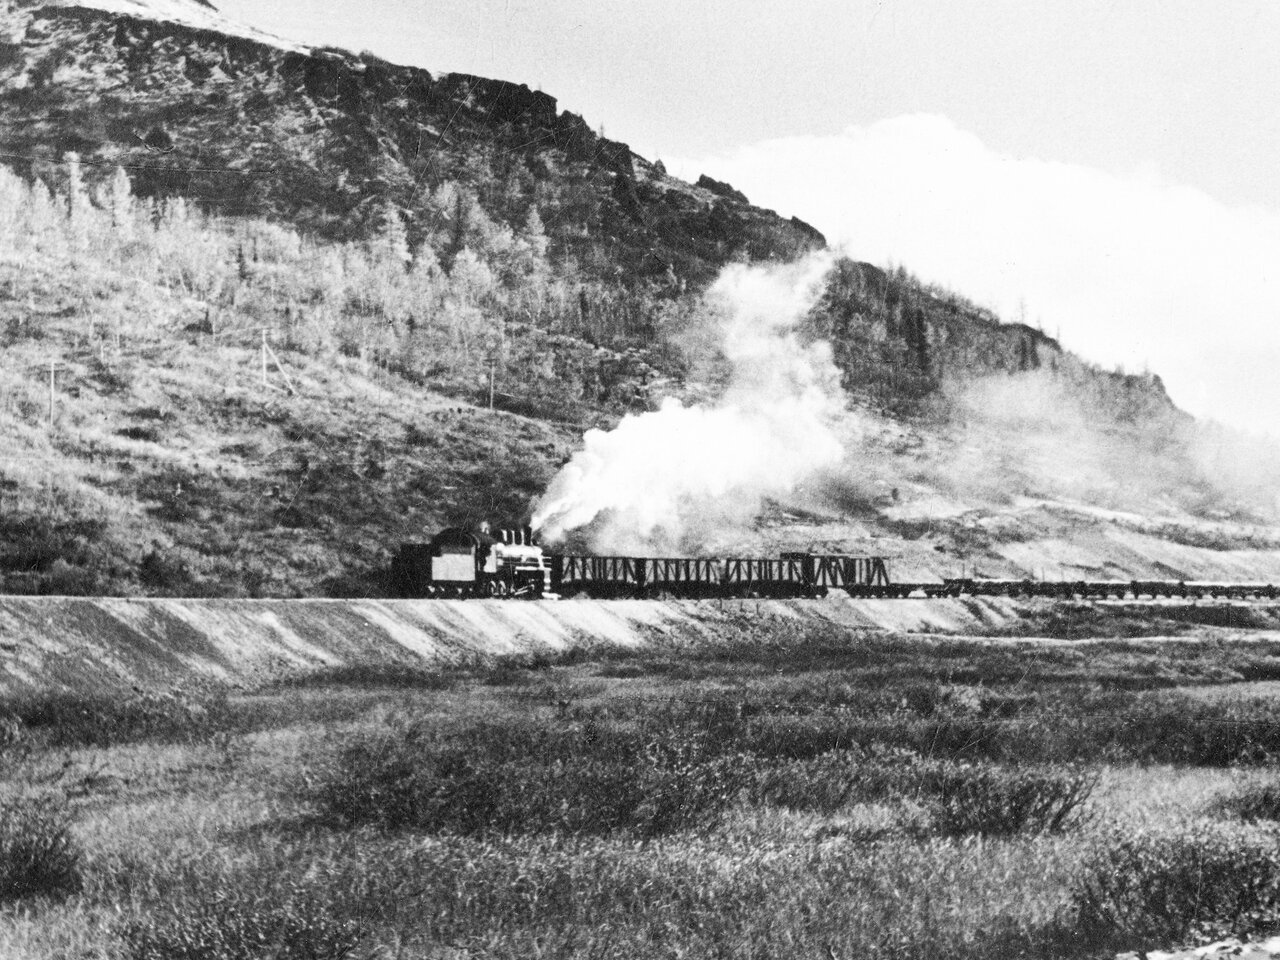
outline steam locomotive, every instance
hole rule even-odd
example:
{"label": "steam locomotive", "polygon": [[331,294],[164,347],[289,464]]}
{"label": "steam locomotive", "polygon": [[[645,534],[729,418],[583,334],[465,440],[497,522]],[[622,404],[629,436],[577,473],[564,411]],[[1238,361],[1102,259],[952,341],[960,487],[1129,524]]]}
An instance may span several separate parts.
{"label": "steam locomotive", "polygon": [[856,596],[887,596],[895,594],[884,557],[785,552],[777,558],[697,558],[590,556],[549,553],[536,543],[529,528],[498,530],[495,535],[484,524],[477,533],[453,527],[440,531],[427,543],[405,543],[393,561],[391,574],[395,592],[402,597],[566,597],[783,598],[817,597],[840,591]]}
{"label": "steam locomotive", "polygon": [[392,562],[391,575],[395,592],[402,597],[450,597],[454,598],[519,596],[536,597],[551,595],[553,591],[552,566],[542,548],[534,542],[529,528],[499,530],[495,537],[486,523],[475,533],[456,527],[439,531],[428,543],[405,543]]}

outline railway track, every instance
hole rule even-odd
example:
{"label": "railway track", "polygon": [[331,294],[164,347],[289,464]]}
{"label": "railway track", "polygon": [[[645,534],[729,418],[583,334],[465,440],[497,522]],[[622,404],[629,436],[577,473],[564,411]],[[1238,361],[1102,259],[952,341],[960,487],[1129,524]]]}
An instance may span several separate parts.
{"label": "railway track", "polygon": [[949,579],[926,582],[849,583],[824,588],[792,582],[757,582],[747,587],[726,591],[721,584],[689,581],[645,584],[607,582],[576,586],[553,596],[569,598],[610,599],[792,599],[815,598],[844,594],[856,598],[883,599],[921,599],[983,597],[1040,598],[1067,601],[1162,601],[1169,600],[1258,602],[1280,601],[1280,584],[1144,580],[1116,581],[1064,581]]}
{"label": "railway track", "polygon": [[897,582],[884,587],[855,588],[850,595],[892,598],[927,597],[1035,597],[1066,600],[1150,600],[1173,599],[1256,601],[1280,599],[1280,586],[1269,583],[1247,583],[1157,580],[1101,581],[1086,580],[1056,581],[955,578],[939,582],[919,583]]}

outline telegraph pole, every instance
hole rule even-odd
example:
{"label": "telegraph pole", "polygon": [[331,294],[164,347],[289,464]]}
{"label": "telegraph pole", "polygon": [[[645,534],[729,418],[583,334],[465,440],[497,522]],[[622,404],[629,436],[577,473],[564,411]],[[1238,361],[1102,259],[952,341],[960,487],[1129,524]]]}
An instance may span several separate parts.
{"label": "telegraph pole", "polygon": [[49,389],[48,412],[48,424],[51,431],[53,426],[55,410],[55,374],[58,361],[52,358],[49,362]]}

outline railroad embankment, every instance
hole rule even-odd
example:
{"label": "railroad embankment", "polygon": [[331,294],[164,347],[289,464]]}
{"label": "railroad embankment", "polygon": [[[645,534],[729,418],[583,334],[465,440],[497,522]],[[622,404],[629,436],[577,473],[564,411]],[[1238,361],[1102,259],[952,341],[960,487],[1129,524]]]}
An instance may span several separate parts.
{"label": "railroad embankment", "polygon": [[250,686],[326,668],[354,665],[449,665],[598,645],[679,647],[708,644],[792,642],[829,626],[833,631],[917,631],[931,633],[973,633],[1010,627],[1030,604],[1005,598],[909,600],[707,601],[536,601],[287,600],[0,597],[0,694],[32,690],[95,690],[153,688],[207,682]]}

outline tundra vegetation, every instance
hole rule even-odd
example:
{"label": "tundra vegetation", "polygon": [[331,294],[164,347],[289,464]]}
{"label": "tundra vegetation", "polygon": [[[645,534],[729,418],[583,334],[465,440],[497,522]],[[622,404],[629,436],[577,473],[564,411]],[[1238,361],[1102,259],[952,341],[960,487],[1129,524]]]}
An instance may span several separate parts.
{"label": "tundra vegetation", "polygon": [[1158,641],[1130,638],[1059,641],[826,632],[742,614],[741,640],[692,651],[658,641],[641,652],[602,647],[424,671],[352,665],[252,691],[191,690],[90,698],[49,692],[5,701],[0,768],[0,955],[18,957],[200,958],[816,957],[1090,957],[1274,930],[1280,922],[1275,700],[1280,644],[1239,633]]}

